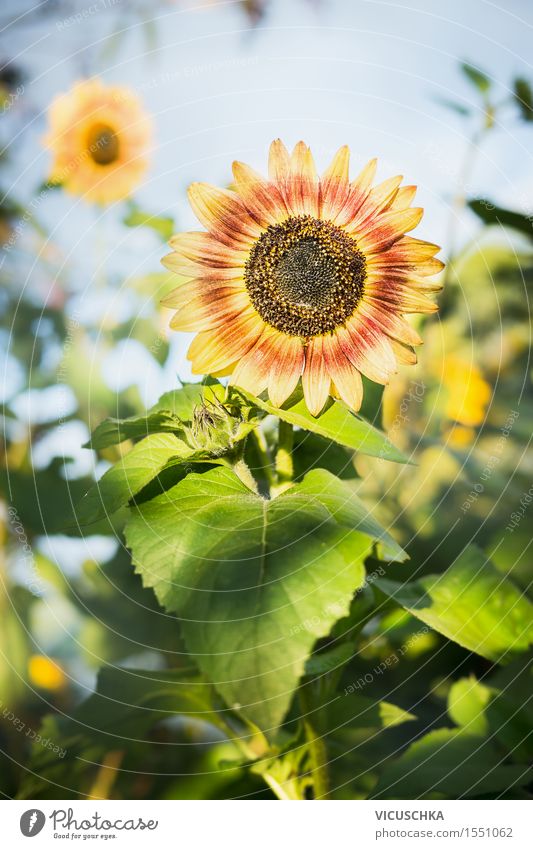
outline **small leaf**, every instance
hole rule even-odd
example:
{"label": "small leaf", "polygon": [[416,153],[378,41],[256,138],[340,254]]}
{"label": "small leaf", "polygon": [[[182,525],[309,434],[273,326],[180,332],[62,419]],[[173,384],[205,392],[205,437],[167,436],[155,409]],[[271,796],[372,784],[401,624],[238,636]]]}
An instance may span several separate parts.
{"label": "small leaf", "polygon": [[173,218],[169,216],[168,217],[153,215],[144,211],[132,201],[130,201],[127,215],[124,217],[123,222],[126,226],[131,227],[145,226],[154,230],[164,242],[168,241],[173,234],[175,228]]}
{"label": "small leaf", "polygon": [[267,733],[274,733],[282,721],[316,640],[327,635],[336,621],[348,614],[353,594],[364,582],[364,562],[373,545],[366,535],[353,530],[353,511],[335,504],[326,492],[323,499],[305,488],[305,482],[268,501],[251,492],[231,470],[219,468],[201,475],[191,474],[162,496],[133,508],[125,533],[133,559],[145,585],[153,587],[158,599],[167,610],[179,614],[188,650],[230,706]]}
{"label": "small leaf", "polygon": [[488,75],[472,65],[468,63],[461,63],[461,69],[464,74],[482,94],[486,94],[489,90],[491,86],[491,80]]}
{"label": "small leaf", "polygon": [[183,432],[183,424],[179,418],[169,411],[162,410],[144,415],[134,416],[125,419],[109,418],[103,421],[93,432],[90,440],[82,447],[101,449],[123,442],[124,440],[145,437],[153,433],[170,432]]}
{"label": "small leaf", "polygon": [[241,394],[251,403],[268,413],[305,430],[310,431],[359,452],[384,459],[402,463],[409,462],[400,450],[380,431],[364,420],[352,413],[342,402],[331,400],[322,413],[317,418],[310,414],[300,392],[296,393],[279,409],[268,401],[257,399],[240,390],[234,390],[237,394]]}
{"label": "small leaf", "polygon": [[520,109],[521,116],[524,120],[529,122],[533,121],[533,91],[531,85],[527,79],[518,77],[514,81],[514,96]]}
{"label": "small leaf", "polygon": [[472,114],[472,110],[466,106],[461,103],[445,98],[438,97],[434,98],[436,102],[448,109],[455,112],[463,117],[465,117]]}
{"label": "small leaf", "polygon": [[444,574],[426,576],[418,582],[404,585],[380,578],[375,582],[380,589],[415,616],[448,638],[490,660],[503,663],[510,662],[517,653],[527,649],[533,640],[533,606],[511,581],[502,576],[479,549],[471,545]]}
{"label": "small leaf", "polygon": [[465,728],[471,733],[485,735],[490,727],[485,712],[487,705],[491,698],[491,692],[489,688],[477,681],[475,676],[455,681],[448,694],[448,713],[451,719],[458,725]]}

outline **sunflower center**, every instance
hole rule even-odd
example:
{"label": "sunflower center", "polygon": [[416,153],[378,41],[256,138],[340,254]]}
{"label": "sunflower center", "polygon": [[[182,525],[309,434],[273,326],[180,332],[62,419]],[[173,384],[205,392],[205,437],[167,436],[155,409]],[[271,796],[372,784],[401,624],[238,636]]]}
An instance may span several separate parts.
{"label": "sunflower center", "polygon": [[109,126],[102,124],[98,124],[89,131],[88,142],[88,152],[95,163],[99,165],[109,165],[118,159],[119,153],[119,140],[114,130]]}
{"label": "sunflower center", "polygon": [[307,338],[331,331],[345,323],[354,312],[362,296],[366,274],[366,262],[354,239],[330,222],[318,220],[310,216],[294,216],[279,224],[269,226],[256,242],[250,253],[245,269],[245,283],[252,302],[264,321],[284,333]]}

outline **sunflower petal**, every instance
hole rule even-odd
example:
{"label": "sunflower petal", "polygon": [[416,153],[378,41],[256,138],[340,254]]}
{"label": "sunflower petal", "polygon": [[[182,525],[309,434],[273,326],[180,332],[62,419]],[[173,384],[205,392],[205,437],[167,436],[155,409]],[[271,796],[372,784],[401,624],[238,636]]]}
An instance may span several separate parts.
{"label": "sunflower petal", "polygon": [[311,151],[304,142],[300,141],[296,145],[290,158],[289,173],[287,178],[279,182],[280,189],[289,212],[294,215],[310,215],[318,219],[319,213],[319,181]]}
{"label": "sunflower petal", "polygon": [[414,346],[422,344],[422,339],[416,331],[402,316],[397,313],[385,308],[378,308],[373,300],[371,304],[364,299],[361,303],[358,308],[361,315],[366,316],[373,325],[379,326],[389,339],[389,344],[391,339],[395,339],[404,344]]}
{"label": "sunflower petal", "polygon": [[222,295],[223,290],[218,292],[216,297],[211,296],[205,297],[197,295],[187,303],[181,306],[170,322],[170,328],[185,332],[206,330],[217,327],[224,323],[236,322],[241,314],[250,304],[249,296],[246,291],[232,291]]}
{"label": "sunflower petal", "polygon": [[252,217],[236,193],[228,190],[215,187],[205,183],[194,183],[189,187],[188,196],[193,210],[200,221],[217,239],[230,247],[240,248],[249,246],[253,240],[257,239],[261,233],[261,228]]}
{"label": "sunflower petal", "polygon": [[318,416],[327,401],[331,381],[326,369],[323,351],[323,336],[317,336],[310,339],[305,352],[305,366],[302,378],[302,385],[306,404],[309,411],[313,416]]}
{"label": "sunflower petal", "polygon": [[361,375],[345,355],[336,334],[329,334],[323,337],[323,349],[326,368],[339,396],[354,412],[359,410],[362,402],[363,394]]}
{"label": "sunflower petal", "polygon": [[423,215],[423,208],[407,208],[409,209],[386,212],[378,217],[374,223],[358,235],[358,242],[361,249],[367,254],[377,253],[389,247],[406,233],[417,226]]}
{"label": "sunflower petal", "polygon": [[237,161],[233,163],[233,173],[236,190],[247,209],[261,227],[265,227],[271,224],[275,224],[287,217],[286,207],[278,188],[274,183],[264,180],[262,176],[245,164]]}
{"label": "sunflower petal", "polygon": [[269,381],[269,375],[276,351],[275,344],[279,333],[266,324],[259,339],[241,360],[237,364],[231,378],[231,383],[254,395],[259,395],[267,388]]}
{"label": "sunflower petal", "polygon": [[191,344],[187,355],[192,364],[192,371],[197,374],[208,374],[222,370],[245,355],[259,338],[265,324],[252,307],[240,314],[237,320],[226,326],[208,330],[198,333]]}
{"label": "sunflower petal", "polygon": [[189,260],[193,265],[220,268],[244,268],[247,257],[247,250],[238,249],[238,246],[231,248],[220,242],[208,232],[192,232],[177,233],[170,239],[169,246],[185,260]]}
{"label": "sunflower petal", "polygon": [[362,205],[365,201],[369,194],[377,166],[377,159],[372,159],[367,163],[358,176],[349,186],[344,202],[332,216],[331,221],[339,226],[346,226],[354,219]]}
{"label": "sunflower petal", "polygon": [[191,301],[196,297],[200,296],[205,300],[209,298],[214,299],[228,295],[245,291],[244,284],[240,281],[228,281],[216,279],[203,278],[199,279],[186,280],[174,289],[161,300],[161,305],[165,307],[178,309]]}
{"label": "sunflower petal", "polygon": [[427,313],[437,312],[438,308],[437,304],[412,289],[405,288],[398,286],[390,290],[381,290],[368,286],[365,295],[369,302],[375,303],[379,307],[385,307],[396,312],[403,313],[412,313],[416,312]]}
{"label": "sunflower petal", "polygon": [[280,139],[276,139],[270,146],[269,157],[269,163],[268,167],[270,180],[279,182],[284,180],[289,176],[290,166],[290,159],[289,154],[285,146]]}
{"label": "sunflower petal", "polygon": [[[191,278],[205,275],[207,266],[183,257],[180,253],[174,251],[162,257],[161,262],[164,267],[178,275]],[[244,272],[244,267],[219,267],[213,266],[213,278],[221,280],[235,280],[242,279]]]}
{"label": "sunflower petal", "polygon": [[398,188],[402,180],[402,176],[397,176],[388,179],[370,190],[353,219],[346,227],[347,232],[357,236],[364,234],[369,223],[372,223],[375,217],[379,215],[396,196]]}
{"label": "sunflower petal", "polygon": [[336,153],[331,163],[322,176],[320,183],[320,217],[327,220],[332,218],[343,206],[347,199],[349,191],[349,166],[350,154],[348,146],[343,146]]}
{"label": "sunflower petal", "polygon": [[399,188],[396,195],[387,208],[389,211],[397,211],[401,209],[407,209],[411,204],[416,194],[417,187],[413,185],[407,185]]}
{"label": "sunflower petal", "polygon": [[355,319],[336,331],[342,350],[351,363],[364,375],[375,382],[384,384],[388,383],[391,374],[397,370],[396,363],[390,344],[383,334],[367,325],[364,319]]}
{"label": "sunflower petal", "polygon": [[304,367],[304,351],[303,340],[298,337],[279,334],[278,338],[275,343],[275,355],[270,372],[268,386],[269,398],[275,406],[280,407],[295,389]]}
{"label": "sunflower petal", "polygon": [[417,362],[417,356],[414,350],[410,346],[402,344],[402,343],[394,339],[389,339],[391,346],[398,363],[408,365],[415,365]]}

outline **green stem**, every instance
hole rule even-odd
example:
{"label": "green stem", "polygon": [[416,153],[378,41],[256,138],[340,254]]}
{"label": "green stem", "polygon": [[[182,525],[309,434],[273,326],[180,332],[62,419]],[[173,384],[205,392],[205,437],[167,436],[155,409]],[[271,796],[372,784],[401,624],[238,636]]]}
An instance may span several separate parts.
{"label": "green stem", "polygon": [[278,443],[275,466],[277,483],[273,489],[273,494],[279,494],[289,487],[293,478],[293,460],[292,456],[293,446],[293,427],[290,423],[284,422],[280,418],[278,432]]}
{"label": "green stem", "polygon": [[310,776],[313,782],[314,798],[317,800],[324,800],[329,798],[329,782],[328,755],[326,746],[322,738],[317,735],[310,719],[312,708],[309,700],[309,696],[305,686],[300,689],[299,696],[303,717],[303,723],[305,734],[307,740],[311,764]]}
{"label": "green stem", "polygon": [[276,481],[274,475],[271,461],[269,456],[267,444],[264,435],[259,428],[255,428],[250,434],[249,437],[253,438],[255,443],[255,448],[262,464],[261,468],[267,479],[269,487],[275,486]]}

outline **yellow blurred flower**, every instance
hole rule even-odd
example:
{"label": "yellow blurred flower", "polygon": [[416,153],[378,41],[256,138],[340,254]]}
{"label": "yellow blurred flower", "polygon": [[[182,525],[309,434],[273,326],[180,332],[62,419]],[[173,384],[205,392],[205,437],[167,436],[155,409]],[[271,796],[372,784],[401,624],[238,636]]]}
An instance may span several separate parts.
{"label": "yellow blurred flower", "polygon": [[476,432],[474,429],[455,424],[448,430],[444,434],[447,445],[454,448],[466,448],[472,444],[476,436]]}
{"label": "yellow blurred flower", "polygon": [[55,98],[48,111],[49,130],[44,140],[45,146],[51,150],[54,158],[49,178],[51,182],[60,183],[68,192],[79,195],[90,201],[105,204],[128,197],[140,181],[148,165],[147,153],[152,137],[152,123],[135,93],[126,87],[107,86],[97,78],[76,83],[70,91]]}
{"label": "yellow blurred flower", "polygon": [[62,668],[55,662],[46,656],[40,655],[33,655],[29,658],[28,665],[28,673],[30,681],[33,685],[39,688],[55,691],[62,689],[66,681],[66,677]]}
{"label": "yellow blurred flower", "polygon": [[443,372],[443,385],[447,393],[445,412],[447,418],[467,427],[475,427],[483,422],[491,395],[491,387],[483,378],[481,372],[478,367],[469,361],[456,356],[450,356],[445,360]]}

